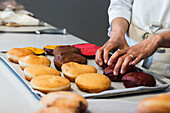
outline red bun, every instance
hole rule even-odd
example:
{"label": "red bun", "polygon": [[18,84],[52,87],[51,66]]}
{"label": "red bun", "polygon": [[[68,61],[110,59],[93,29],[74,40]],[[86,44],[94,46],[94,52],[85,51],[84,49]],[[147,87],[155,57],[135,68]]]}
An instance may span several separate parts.
{"label": "red bun", "polygon": [[101,46],[96,46],[95,44],[86,43],[82,44],[77,44],[72,46],[80,49],[83,56],[87,58],[95,58],[95,54],[100,47]]}
{"label": "red bun", "polygon": [[152,87],[156,85],[156,82],[153,76],[149,74],[140,72],[129,72],[131,73],[127,73],[127,74],[123,76],[122,80],[125,87],[128,88],[141,86],[145,86]]}
{"label": "red bun", "polygon": [[130,72],[137,72],[137,70],[135,66],[131,66],[129,65],[126,70],[126,73],[124,74],[120,74],[120,73],[116,76],[113,74],[114,68],[117,62],[117,58],[116,60],[114,60],[113,64],[111,66],[105,67],[103,74],[109,77],[110,80],[116,82],[121,82],[122,81],[122,77],[126,74]]}

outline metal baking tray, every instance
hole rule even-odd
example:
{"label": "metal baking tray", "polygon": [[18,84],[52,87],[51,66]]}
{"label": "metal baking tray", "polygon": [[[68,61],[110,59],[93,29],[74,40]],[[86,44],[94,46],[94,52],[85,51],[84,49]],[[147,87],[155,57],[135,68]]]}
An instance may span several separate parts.
{"label": "metal baking tray", "polygon": [[[164,77],[151,72],[141,67],[138,67],[140,70],[146,73],[150,73],[151,74],[155,77],[156,81],[156,86],[154,87],[147,87],[143,86],[132,88],[126,88],[124,87],[122,82],[112,82],[111,84],[111,88],[109,90],[101,92],[102,93],[93,93],[83,92],[79,90],[75,83],[72,82],[71,85],[71,91],[81,95],[86,98],[98,98],[103,97],[116,96],[121,95],[134,94],[146,92],[150,92],[163,90],[169,87],[170,80]],[[8,65],[10,69],[12,69],[16,77],[18,77],[22,83],[26,86],[37,99],[39,99],[43,96],[45,95],[45,94],[39,91],[33,89],[30,85],[29,81],[28,81],[25,79],[23,70],[20,68],[19,64],[16,64],[11,62],[7,59],[7,55],[4,53],[0,53],[0,57],[2,61]],[[98,73],[103,73],[103,70],[98,67],[93,59],[89,59],[91,60],[88,60],[88,65],[90,65],[96,67],[98,71]],[[47,55],[47,56],[51,61],[52,62],[51,67],[55,68],[53,62],[53,58],[55,57],[51,56]],[[63,76],[62,72],[61,75]]]}

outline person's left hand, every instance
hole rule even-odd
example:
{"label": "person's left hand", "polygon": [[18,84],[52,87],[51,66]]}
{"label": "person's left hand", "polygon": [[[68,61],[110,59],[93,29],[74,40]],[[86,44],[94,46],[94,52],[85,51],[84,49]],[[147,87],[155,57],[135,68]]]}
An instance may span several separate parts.
{"label": "person's left hand", "polygon": [[110,58],[108,62],[108,65],[111,65],[113,63],[114,59],[118,58],[119,56],[119,58],[115,66],[114,71],[114,75],[118,75],[119,73],[124,74],[126,71],[126,67],[129,65],[135,65],[141,61],[143,59],[145,59],[152,55],[157,50],[159,46],[159,39],[160,39],[159,35],[154,35],[145,40],[140,43],[137,44],[131,47],[116,51]]}

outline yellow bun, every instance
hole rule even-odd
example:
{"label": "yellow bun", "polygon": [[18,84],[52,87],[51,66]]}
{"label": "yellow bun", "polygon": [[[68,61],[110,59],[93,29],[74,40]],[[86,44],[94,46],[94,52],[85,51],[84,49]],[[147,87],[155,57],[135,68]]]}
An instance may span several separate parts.
{"label": "yellow bun", "polygon": [[42,65],[33,65],[26,67],[24,70],[24,75],[26,79],[30,81],[31,79],[37,76],[44,75],[54,75],[61,76],[60,72],[57,70],[53,68]]}
{"label": "yellow bun", "polygon": [[11,61],[15,63],[18,63],[19,58],[30,55],[34,55],[36,54],[32,51],[27,49],[21,48],[14,48],[10,50],[7,52],[7,58]]}
{"label": "yellow bun", "polygon": [[52,55],[54,55],[53,51],[55,47],[61,46],[65,46],[63,45],[46,45],[48,46],[44,46],[44,50],[45,50],[47,54]]}
{"label": "yellow bun", "polygon": [[39,65],[50,66],[51,64],[51,62],[47,57],[43,56],[29,55],[30,56],[22,57],[19,59],[19,64],[22,69],[23,69],[28,66],[35,65]]}
{"label": "yellow bun", "polygon": [[23,49],[27,49],[32,51],[36,53],[34,54],[41,55],[45,54],[45,51],[44,50],[40,48],[30,47],[26,47]]}
{"label": "yellow bun", "polygon": [[55,47],[60,46],[65,46],[63,45],[46,45],[48,46],[44,46],[44,48],[49,49],[53,49],[53,51]]}
{"label": "yellow bun", "polygon": [[145,99],[141,101],[140,102],[138,105],[138,113],[170,113],[170,95],[166,94],[161,94],[155,97],[150,97]]}
{"label": "yellow bun", "polygon": [[48,107],[44,109],[42,109],[35,113],[76,113],[71,111],[72,110],[58,108],[54,107]]}
{"label": "yellow bun", "polygon": [[104,91],[110,88],[111,84],[111,83],[110,79],[106,76],[101,74],[95,73],[87,73],[85,74],[80,75],[76,78],[75,82],[79,89],[83,91],[87,91],[91,93],[96,93]]}
{"label": "yellow bun", "polygon": [[58,91],[60,92],[55,92],[49,93],[43,97],[42,98],[40,101],[40,103],[41,103],[47,107],[47,106],[50,107],[54,107],[66,109],[70,109],[70,110],[75,112],[78,113],[82,113],[86,111],[88,104],[86,100],[81,96],[77,94],[67,91]]}
{"label": "yellow bun", "polygon": [[65,77],[69,79],[69,80],[74,82],[77,77],[82,74],[89,73],[97,73],[97,69],[94,67],[89,65],[79,64],[75,62],[71,62],[63,64],[61,68],[63,73]]}
{"label": "yellow bun", "polygon": [[42,92],[45,93],[57,91],[65,91],[70,90],[71,84],[69,80],[65,78],[60,76],[48,75],[41,75],[43,76],[38,76],[33,78],[30,83],[31,83],[32,88],[33,88]]}

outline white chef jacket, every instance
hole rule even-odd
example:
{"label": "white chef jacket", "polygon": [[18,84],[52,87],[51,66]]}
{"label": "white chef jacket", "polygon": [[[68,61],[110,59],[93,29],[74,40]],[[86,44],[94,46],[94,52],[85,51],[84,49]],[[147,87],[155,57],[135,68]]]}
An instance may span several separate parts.
{"label": "white chef jacket", "polygon": [[[112,20],[118,17],[121,17],[125,19],[129,22],[130,26],[126,36],[125,36],[127,41],[130,46],[132,46],[142,41],[152,35],[163,32],[168,31],[170,31],[170,0],[110,0],[110,5],[108,9],[109,20],[110,26],[112,21]],[[152,71],[165,76],[169,76],[170,78],[170,49],[168,48],[164,48],[162,49],[158,49],[158,50],[155,54],[144,61],[141,62],[141,65],[146,68],[151,70]],[[110,35],[111,30],[111,26],[109,29],[108,35]]]}

